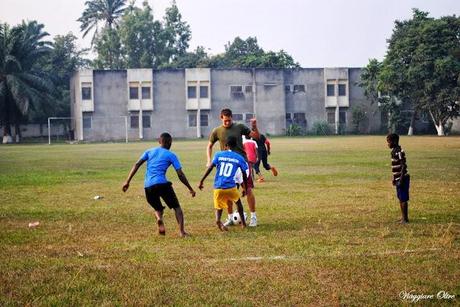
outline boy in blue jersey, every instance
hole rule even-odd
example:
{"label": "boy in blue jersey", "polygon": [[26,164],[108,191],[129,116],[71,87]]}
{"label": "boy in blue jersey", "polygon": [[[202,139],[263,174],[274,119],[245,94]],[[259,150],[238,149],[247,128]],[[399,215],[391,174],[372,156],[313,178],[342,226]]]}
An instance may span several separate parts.
{"label": "boy in blue jersey", "polygon": [[229,136],[226,141],[225,150],[215,154],[211,164],[207,169],[200,182],[198,188],[202,190],[204,181],[215,166],[217,169],[214,182],[214,207],[216,211],[216,224],[221,231],[228,231],[227,227],[222,224],[221,219],[223,209],[226,209],[229,201],[236,203],[242,222],[242,228],[246,227],[246,223],[244,217],[243,207],[240,198],[239,193],[236,186],[235,177],[238,169],[240,169],[243,177],[243,185],[244,193],[246,193],[247,181],[246,171],[248,168],[247,164],[241,155],[232,151],[237,145],[237,139],[233,136]]}
{"label": "boy in blue jersey", "polygon": [[159,235],[165,235],[165,228],[163,218],[164,207],[160,200],[160,196],[170,209],[174,209],[177,222],[179,223],[180,236],[184,237],[188,235],[184,229],[184,220],[183,213],[171,183],[166,178],[166,172],[170,165],[173,165],[181,182],[189,189],[190,194],[194,197],[196,193],[190,185],[183,171],[180,163],[176,155],[169,150],[172,143],[172,138],[170,134],[165,132],[160,135],[159,141],[160,147],[152,148],[145,151],[138,161],[134,164],[129,174],[127,179],[122,188],[124,193],[128,190],[130,181],[142,164],[147,161],[147,167],[145,175],[145,183],[144,183],[146,198],[149,204],[154,208],[158,226]]}

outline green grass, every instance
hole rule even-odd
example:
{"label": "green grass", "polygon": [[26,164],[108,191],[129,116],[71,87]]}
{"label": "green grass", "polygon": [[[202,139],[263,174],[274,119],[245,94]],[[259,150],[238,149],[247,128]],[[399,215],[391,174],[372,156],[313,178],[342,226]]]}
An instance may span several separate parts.
{"label": "green grass", "polygon": [[[172,211],[165,212],[166,237],[157,236],[152,209],[146,204],[143,189],[143,167],[133,180],[129,192],[121,193],[121,186],[133,164],[146,148],[157,145],[152,143],[64,145],[0,145],[0,305],[234,305],[255,306],[278,305],[392,305],[410,303],[399,298],[400,291],[436,295],[441,289],[457,296],[452,300],[423,300],[422,305],[460,304],[460,137],[402,137],[401,144],[406,151],[411,178],[410,225],[398,226],[399,208],[391,182],[389,149],[383,136],[362,137],[298,138],[273,138],[270,162],[278,168],[280,175],[275,178],[265,171],[266,183],[256,185],[255,191],[260,225],[254,229],[231,228],[228,233],[220,233],[215,226],[212,199],[212,178],[206,179],[205,190],[192,199],[171,169],[168,173],[184,210],[187,230],[193,235],[189,238],[180,239]],[[176,141],[171,149],[178,154],[189,181],[195,188],[205,168],[205,141]],[[40,221],[39,227],[29,229],[28,222]],[[93,200],[94,195],[103,195],[103,200]]]}

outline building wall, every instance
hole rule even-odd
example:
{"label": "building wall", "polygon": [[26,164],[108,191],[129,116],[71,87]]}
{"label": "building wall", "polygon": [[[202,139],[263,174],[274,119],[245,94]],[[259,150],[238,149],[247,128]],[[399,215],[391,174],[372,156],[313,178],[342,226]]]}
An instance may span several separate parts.
{"label": "building wall", "polygon": [[[155,139],[161,132],[168,131],[175,137],[187,138],[208,137],[212,129],[220,125],[220,109],[229,108],[240,117],[235,120],[249,124],[249,119],[255,114],[261,132],[273,135],[284,135],[291,121],[287,116],[300,115],[305,117],[300,123],[304,131],[310,131],[315,122],[327,120],[327,113],[330,108],[326,108],[325,73],[324,68],[301,68],[297,69],[210,69],[209,99],[204,110],[187,109],[187,91],[186,70],[180,69],[152,70],[152,81],[151,90],[153,102],[153,110],[143,110],[142,114],[150,117],[150,127],[143,128],[142,134],[137,126],[132,126],[131,116],[139,116],[139,107],[128,112],[129,86],[126,70],[112,71],[93,71],[94,112],[82,112],[79,103],[80,80],[77,72],[71,80],[71,116],[77,118],[75,127],[84,123],[79,117],[92,117],[91,128],[82,129],[83,135],[76,130],[76,139],[95,141],[125,140],[125,117],[127,117],[129,140],[138,140],[141,136],[148,140]],[[363,124],[361,132],[370,133],[380,131],[380,113],[375,106],[370,104],[364,96],[362,90],[356,84],[359,80],[360,68],[355,68],[328,69],[328,74],[338,72],[349,77],[347,91],[349,107],[340,107],[340,112],[346,112],[346,126],[348,131],[353,130],[351,108],[356,105],[365,106],[369,120]],[[198,111],[207,118],[207,125],[192,126],[192,122],[197,119]],[[294,92],[294,85],[301,86],[304,90]],[[288,91],[286,85],[290,86]]]}

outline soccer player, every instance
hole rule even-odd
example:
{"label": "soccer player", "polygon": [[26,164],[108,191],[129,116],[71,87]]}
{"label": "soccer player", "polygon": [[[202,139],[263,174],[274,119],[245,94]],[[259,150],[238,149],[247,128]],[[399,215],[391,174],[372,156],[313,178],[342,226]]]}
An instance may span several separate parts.
{"label": "soccer player", "polygon": [[179,226],[180,236],[184,237],[188,235],[184,228],[184,219],[182,210],[171,183],[166,179],[166,172],[170,165],[173,165],[181,182],[188,188],[192,197],[195,197],[195,192],[189,183],[183,171],[180,163],[176,155],[170,151],[172,142],[172,138],[170,134],[165,132],[160,135],[159,140],[160,147],[151,148],[144,152],[140,158],[133,166],[129,173],[128,177],[122,188],[123,192],[127,192],[131,180],[141,165],[147,161],[147,166],[145,174],[145,180],[144,185],[147,202],[153,207],[157,221],[159,235],[165,235],[165,228],[163,218],[164,207],[161,202],[160,198],[164,199],[163,200],[170,209],[174,209],[177,222]]}
{"label": "soccer player", "polygon": [[392,170],[393,178],[392,182],[396,189],[396,193],[400,203],[402,217],[399,223],[404,224],[409,223],[408,214],[409,189],[410,185],[410,176],[408,172],[407,167],[406,159],[404,150],[400,147],[399,142],[399,135],[395,134],[389,134],[386,139],[387,139],[388,148],[392,149],[391,153],[392,165]]}
{"label": "soccer player", "polygon": [[276,168],[268,163],[268,155],[270,155],[270,152],[271,148],[269,140],[262,134],[259,135],[261,136],[257,139],[253,139],[256,141],[258,150],[258,159],[256,163],[254,165],[255,172],[258,177],[257,181],[260,182],[264,182],[264,178],[260,170],[260,163],[262,162],[263,166],[267,171],[270,170],[274,176],[278,176],[278,172]]}
{"label": "soccer player", "polygon": [[[231,136],[235,136],[237,144],[234,151],[242,156],[247,162],[247,157],[242,145],[242,136],[244,135],[248,138],[252,137],[256,139],[260,136],[259,135],[255,118],[251,120],[251,129],[244,125],[237,123],[233,123],[232,112],[230,109],[222,109],[220,115],[222,125],[213,129],[210,135],[206,153],[207,155],[207,168],[211,165],[212,148],[217,141],[219,141],[220,149],[224,151],[226,139]],[[257,226],[256,205],[255,197],[252,189],[253,187],[253,179],[250,173],[248,176],[248,183],[246,187],[247,198],[248,204],[251,214],[249,226],[253,227]],[[233,205],[230,201],[227,208],[228,218],[224,225],[226,226],[233,225],[233,221],[232,217],[233,211]]]}
{"label": "soccer player", "polygon": [[254,166],[255,164],[258,160],[258,154],[257,143],[256,141],[251,139],[247,139],[246,136],[242,135],[243,141],[243,147],[247,157],[249,167],[249,171],[251,174],[252,178],[254,178]]}
{"label": "soccer player", "polygon": [[222,224],[221,219],[223,209],[227,208],[229,203],[236,202],[242,223],[242,228],[246,227],[243,208],[238,191],[236,187],[235,176],[238,169],[241,169],[241,173],[243,178],[243,189],[246,190],[247,184],[247,180],[246,171],[248,168],[247,164],[242,156],[233,151],[237,148],[237,141],[235,136],[229,136],[225,144],[224,151],[216,153],[210,165],[205,172],[199,184],[198,188],[202,190],[204,181],[215,166],[217,168],[214,183],[214,206],[216,214],[216,224],[221,231],[227,231],[228,229],[226,225]]}

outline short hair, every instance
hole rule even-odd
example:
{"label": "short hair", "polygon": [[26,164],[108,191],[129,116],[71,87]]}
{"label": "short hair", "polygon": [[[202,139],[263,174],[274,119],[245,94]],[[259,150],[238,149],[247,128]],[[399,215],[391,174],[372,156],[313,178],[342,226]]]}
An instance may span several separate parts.
{"label": "short hair", "polygon": [[226,145],[230,147],[231,148],[235,148],[237,145],[237,138],[234,136],[229,136],[226,140]]}
{"label": "short hair", "polygon": [[160,135],[160,139],[166,142],[170,142],[172,141],[172,137],[168,132],[164,132]]}
{"label": "short hair", "polygon": [[224,109],[222,109],[220,113],[221,116],[225,116],[232,117],[232,111],[230,109],[226,108]]}
{"label": "short hair", "polygon": [[399,143],[399,135],[395,133],[392,133],[387,135],[387,141],[388,141],[393,144],[398,145]]}

